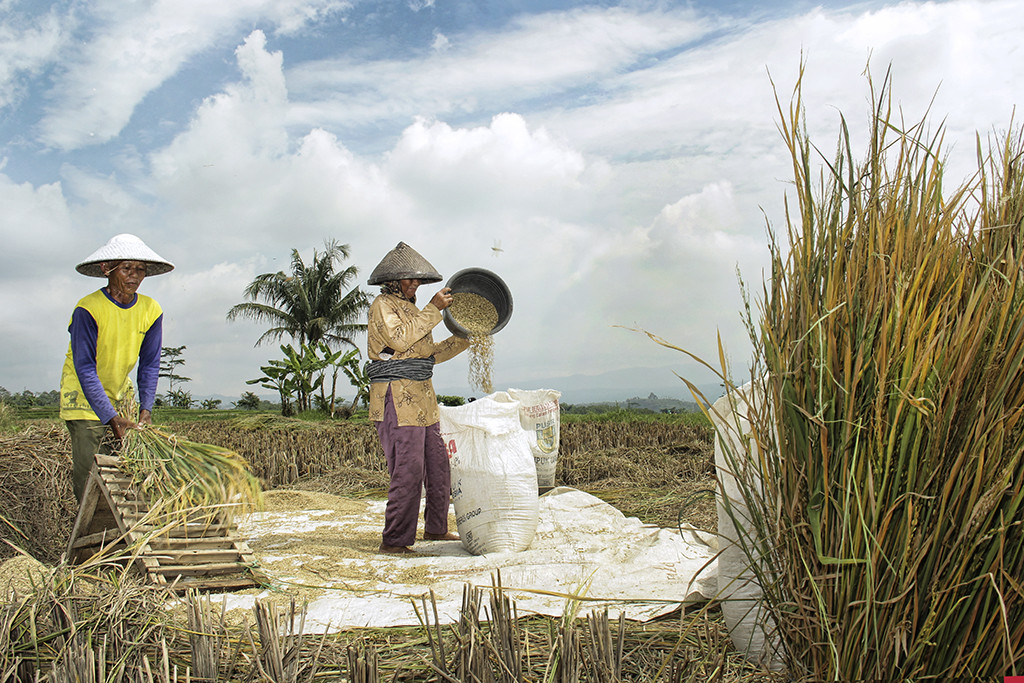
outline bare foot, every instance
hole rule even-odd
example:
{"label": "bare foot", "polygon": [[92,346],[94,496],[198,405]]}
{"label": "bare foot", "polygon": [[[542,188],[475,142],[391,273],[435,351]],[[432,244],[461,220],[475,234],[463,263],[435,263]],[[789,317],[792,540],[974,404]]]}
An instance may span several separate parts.
{"label": "bare foot", "polygon": [[423,533],[423,540],[444,541],[457,541],[461,538],[455,533],[448,532],[443,534],[439,534]]}
{"label": "bare foot", "polygon": [[378,548],[378,552],[386,554],[413,554],[414,552],[411,547],[401,546],[393,546],[382,543]]}

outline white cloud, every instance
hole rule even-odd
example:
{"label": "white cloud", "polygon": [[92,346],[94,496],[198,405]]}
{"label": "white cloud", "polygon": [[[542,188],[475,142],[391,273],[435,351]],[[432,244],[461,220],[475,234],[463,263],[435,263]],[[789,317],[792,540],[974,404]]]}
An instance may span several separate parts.
{"label": "white cloud", "polygon": [[[263,330],[259,325],[248,321],[226,322],[226,315],[231,306],[244,300],[243,291],[252,279],[268,265],[264,260],[258,259],[235,263],[221,262],[208,267],[197,267],[194,261],[184,257],[176,269],[167,275],[146,279],[142,288],[160,303],[164,311],[164,346],[187,346],[182,356],[186,361],[181,373],[193,379],[187,388],[195,394],[230,393],[235,396],[253,388],[245,386],[244,380],[258,376],[260,367],[268,358],[277,356],[277,345],[257,349],[253,346]],[[230,386],[225,386],[218,378],[235,377]],[[161,390],[168,388],[162,384]]]}
{"label": "white cloud", "polygon": [[531,131],[521,115],[509,113],[494,116],[489,126],[458,129],[442,122],[419,120],[404,130],[394,149],[389,153],[386,169],[396,184],[430,215],[443,220],[479,220],[482,215],[512,217],[550,211],[562,213],[591,197],[590,188],[583,187],[589,167],[582,154],[552,137],[543,129]]}
{"label": "white cloud", "polygon": [[215,3],[204,0],[157,0],[141,4],[110,1],[96,5],[94,19],[101,20],[95,37],[80,47],[51,92],[54,102],[40,125],[43,143],[59,149],[71,150],[108,141],[120,133],[143,98],[173,75],[190,58],[215,45],[240,27],[262,22],[278,24],[283,32],[293,32],[308,22],[348,7],[347,3],[328,0],[313,2],[306,0],[239,0]]}
{"label": "white cloud", "polygon": [[4,312],[4,325],[0,327],[0,347],[6,350],[7,361],[1,366],[0,384],[12,392],[26,390],[36,392],[58,389],[61,369],[69,342],[67,328],[75,302],[83,296],[95,290],[98,280],[90,282],[69,268],[58,274],[51,273],[54,265],[36,261],[42,266],[28,275],[4,274],[4,286],[0,288],[0,307]]}
{"label": "white cloud", "polygon": [[10,106],[23,95],[26,85],[22,80],[32,76],[52,62],[67,35],[63,23],[64,19],[53,9],[37,17],[28,17],[17,12],[11,7],[3,8],[6,16],[0,27],[0,109]]}
{"label": "white cloud", "polygon": [[34,187],[29,183],[13,183],[8,176],[0,174],[0,206],[5,207],[0,213],[0,234],[4,234],[4,253],[19,255],[16,259],[5,260],[2,277],[17,282],[32,274],[52,272],[54,260],[60,257],[67,241],[66,237],[72,232],[74,223],[59,182]]}
{"label": "white cloud", "polygon": [[[97,50],[138,27],[139,64],[178,63],[220,41],[233,41],[239,75],[213,92],[193,92],[197,104],[188,121],[167,121],[179,134],[157,149],[126,138],[112,171],[96,171],[81,154],[64,157],[58,182],[16,183],[0,174],[1,225],[14,246],[3,260],[3,303],[17,320],[0,334],[3,348],[25,348],[34,337],[47,340],[17,367],[3,365],[0,384],[46,389],[19,368],[59,368],[70,306],[93,285],[74,273],[73,265],[117,231],[136,232],[179,268],[144,285],[168,311],[168,344],[188,346],[186,371],[196,393],[241,393],[277,347],[252,348],[260,326],[223,320],[254,274],[286,268],[292,247],[307,255],[329,237],[352,245],[352,262],[366,274],[400,239],[412,244],[446,276],[466,266],[490,267],[508,282],[515,300],[513,320],[496,341],[497,382],[679,361],[678,355],[616,325],[639,326],[711,358],[719,330],[738,364],[747,360],[735,266],[754,284],[767,260],[763,210],[778,227],[790,162],[777,129],[769,69],[786,107],[804,51],[804,100],[811,139],[829,154],[835,145],[839,112],[846,114],[859,145],[869,97],[863,70],[870,54],[877,81],[891,61],[897,103],[916,121],[938,87],[933,122],[948,113],[949,136],[961,152],[972,152],[974,132],[1008,120],[1024,67],[1017,47],[1024,23],[1012,1],[905,3],[872,11],[833,12],[820,9],[781,21],[725,23],[692,10],[585,9],[527,16],[495,33],[444,32],[416,58],[360,62],[354,55],[289,68],[291,54],[268,49],[264,31],[239,30],[240,17],[262,17],[280,31],[347,9],[344,4],[246,1],[219,5],[198,19],[196,2],[180,5],[188,19],[171,18],[169,4],[155,3],[135,17],[108,18],[82,65],[65,72],[84,84],[67,100],[55,101],[50,131],[77,146],[74,119],[104,123],[111,135],[161,78],[121,91],[99,82],[131,80],[124,51],[103,57]],[[42,257],[47,299],[24,304],[14,272]],[[467,366],[458,360],[439,369],[439,377],[461,382]],[[349,137],[355,123],[382,154],[355,152],[365,140]],[[93,101],[111,95],[122,98],[107,112]],[[198,35],[180,35],[190,21]]]}
{"label": "white cloud", "polygon": [[271,23],[277,26],[275,33],[286,35],[295,35],[321,22],[331,20],[335,14],[344,14],[353,8],[354,3],[347,0],[316,0],[312,2],[306,1],[260,3],[260,12],[266,12]]}
{"label": "white cloud", "polygon": [[434,39],[431,45],[432,50],[437,53],[442,53],[451,48],[451,41],[442,33],[435,29],[434,34]]}
{"label": "white cloud", "polygon": [[[288,95],[284,86],[280,53],[267,53],[262,34],[254,31],[237,53],[244,79],[203,102],[186,131],[150,157],[153,181],[151,191],[162,199],[162,208],[172,216],[176,231],[186,239],[207,239],[210,258],[227,256],[245,259],[256,253],[287,256],[291,248],[304,249],[320,245],[326,236],[349,241],[348,236],[374,226],[379,229],[412,223],[406,200],[394,190],[377,165],[352,155],[333,135],[316,128],[298,138],[289,138],[285,125]],[[378,233],[378,248],[388,242]],[[205,253],[192,256],[206,263]]]}
{"label": "white cloud", "polygon": [[586,97],[603,97],[601,82],[605,77],[637,67],[643,59],[697,40],[710,26],[689,10],[638,13],[621,8],[583,8],[570,11],[524,16],[501,32],[455,36],[449,49],[412,60],[383,60],[357,64],[346,57],[302,64],[288,71],[290,90],[306,104],[294,111],[294,121],[300,125],[350,125],[382,120],[406,122],[417,116],[442,117],[449,114],[501,110],[523,100],[553,95],[567,89],[595,87]]}

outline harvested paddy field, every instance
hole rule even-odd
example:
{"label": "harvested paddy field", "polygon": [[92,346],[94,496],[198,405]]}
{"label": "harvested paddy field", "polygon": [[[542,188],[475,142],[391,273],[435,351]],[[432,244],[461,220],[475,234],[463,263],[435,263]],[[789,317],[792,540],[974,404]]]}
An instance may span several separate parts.
{"label": "harvested paddy field", "polygon": [[[95,565],[71,568],[59,563],[78,507],[70,502],[70,458],[65,429],[54,423],[41,422],[0,440],[3,459],[0,496],[5,544],[0,579],[8,599],[0,632],[11,644],[0,663],[42,673],[66,666],[72,642],[54,624],[42,650],[18,640],[19,629],[40,615],[63,611],[78,616],[78,631],[123,657],[124,675],[108,680],[182,680],[186,668],[195,681],[205,669],[209,680],[299,680],[422,681],[517,680],[596,681],[781,680],[746,663],[730,644],[716,606],[705,601],[646,620],[621,620],[615,610],[581,610],[581,602],[565,599],[564,615],[555,618],[523,611],[506,592],[486,587],[465,590],[460,615],[450,623],[439,623],[437,603],[426,593],[413,608],[423,618],[420,625],[347,629],[323,635],[296,634],[310,595],[277,587],[272,597],[253,599],[247,611],[229,616],[202,596],[174,596],[161,589],[140,583],[134,575]],[[674,533],[681,525],[712,531],[715,527],[712,431],[707,426],[679,421],[626,422],[564,421],[556,483],[593,495],[642,525]],[[353,422],[309,423],[261,415],[239,420],[176,422],[163,428],[189,440],[225,446],[246,457],[268,491],[266,511],[294,515],[307,508],[343,515],[358,513],[383,501],[388,479],[373,427]],[[378,530],[348,537],[348,565],[372,557]],[[318,552],[302,564],[338,580],[336,562]],[[157,667],[166,655],[167,677],[157,671],[151,679],[129,677],[128,672]],[[264,536],[259,551],[288,539]],[[13,550],[21,547],[32,561]],[[416,584],[416,575],[401,578]]]}

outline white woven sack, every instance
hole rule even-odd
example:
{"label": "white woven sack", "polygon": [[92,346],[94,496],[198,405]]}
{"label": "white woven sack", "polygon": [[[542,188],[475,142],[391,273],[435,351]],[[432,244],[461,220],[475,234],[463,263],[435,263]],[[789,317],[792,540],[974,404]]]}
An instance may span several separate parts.
{"label": "white woven sack", "polygon": [[441,406],[440,432],[450,458],[453,502],[459,535],[466,550],[473,554],[526,550],[533,541],[539,517],[539,501],[536,471],[529,439],[519,420],[519,403],[513,400],[503,391],[457,407]]}
{"label": "white woven sack", "polygon": [[[756,543],[755,532],[736,477],[740,477],[751,489],[761,486],[761,478],[748,442],[752,428],[748,417],[762,399],[750,382],[719,399],[712,405],[711,414],[716,433],[714,451],[719,486],[717,510],[720,552],[717,560],[720,607],[734,646],[749,660],[776,670],[782,666],[781,650],[774,623],[763,604],[763,594],[748,556],[739,542],[740,534]],[[724,505],[724,498],[728,498],[729,510]]]}
{"label": "white woven sack", "polygon": [[560,435],[560,410],[558,400],[562,394],[558,391],[549,389],[523,390],[509,388],[508,393],[512,399],[520,402],[519,414],[521,425],[531,437],[531,449],[537,470],[538,486],[543,487],[554,487]]}

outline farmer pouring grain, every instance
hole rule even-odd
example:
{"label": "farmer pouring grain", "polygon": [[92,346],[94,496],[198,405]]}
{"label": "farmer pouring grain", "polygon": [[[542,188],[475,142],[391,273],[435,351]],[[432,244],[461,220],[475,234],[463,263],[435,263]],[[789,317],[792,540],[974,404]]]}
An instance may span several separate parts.
{"label": "farmer pouring grain", "polygon": [[65,420],[71,438],[73,465],[72,479],[75,496],[81,500],[96,453],[111,453],[112,449],[105,437],[109,428],[117,439],[122,438],[126,430],[139,425],[117,414],[114,404],[122,400],[131,388],[130,371],[138,364],[139,421],[150,425],[159,374],[162,340],[162,311],[155,299],[136,293],[145,276],[167,273],[174,268],[173,264],[159,256],[134,235],[119,233],[75,268],[82,275],[107,279],[107,285],[81,299],[73,311],[69,325],[70,341],[61,377],[60,417]]}
{"label": "farmer pouring grain", "polygon": [[411,553],[416,534],[421,487],[425,487],[424,540],[459,540],[458,535],[448,532],[448,513],[451,491],[449,463],[439,432],[440,413],[432,381],[433,364],[451,359],[469,347],[469,341],[453,335],[438,344],[434,342],[431,331],[442,319],[441,311],[449,306],[453,298],[449,287],[441,288],[421,310],[416,305],[416,291],[421,284],[440,282],[442,277],[429,262],[404,242],[400,242],[373,270],[367,284],[381,286],[381,293],[371,304],[368,319],[368,362],[366,370],[370,383],[369,419],[374,420],[386,458],[390,480],[380,552],[392,554]]}

